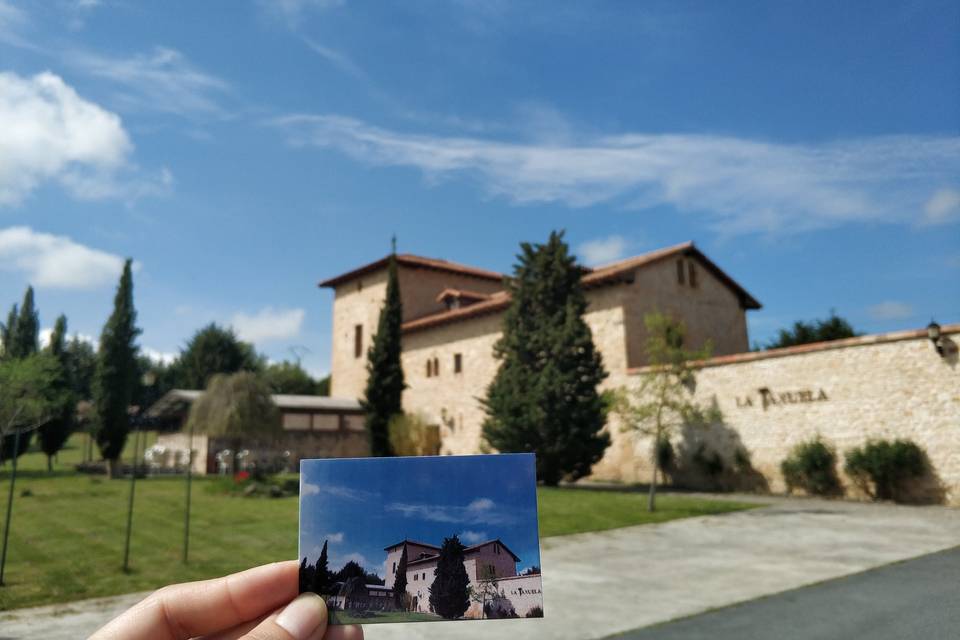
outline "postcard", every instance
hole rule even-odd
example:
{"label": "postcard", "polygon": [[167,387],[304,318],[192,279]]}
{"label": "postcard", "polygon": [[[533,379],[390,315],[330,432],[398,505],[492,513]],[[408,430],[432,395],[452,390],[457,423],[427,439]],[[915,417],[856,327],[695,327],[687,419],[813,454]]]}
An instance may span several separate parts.
{"label": "postcard", "polygon": [[328,604],[331,624],[410,622],[543,617],[543,609],[534,454],[498,454],[484,455],[301,460],[300,491],[300,591],[320,594]]}

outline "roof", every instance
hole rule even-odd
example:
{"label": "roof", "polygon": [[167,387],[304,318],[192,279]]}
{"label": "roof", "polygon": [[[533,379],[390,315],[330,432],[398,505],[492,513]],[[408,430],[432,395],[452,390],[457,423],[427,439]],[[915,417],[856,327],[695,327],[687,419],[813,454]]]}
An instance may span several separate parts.
{"label": "roof", "polygon": [[445,288],[436,298],[436,302],[441,302],[450,297],[461,298],[471,300],[485,300],[490,298],[492,294],[473,291],[469,290],[452,288]]}
{"label": "roof", "polygon": [[404,539],[397,543],[391,545],[384,548],[385,551],[388,551],[397,547],[406,544],[410,544],[430,548],[436,549],[439,551],[440,547],[430,544],[407,539]]}
{"label": "roof", "polygon": [[582,278],[582,282],[585,288],[590,288],[618,280],[627,272],[639,267],[655,263],[679,255],[696,257],[712,274],[736,293],[744,309],[760,309],[762,305],[741,286],[700,251],[691,240],[680,244],[650,252],[594,269]]}
{"label": "roof", "polygon": [[[465,556],[479,551],[482,548],[498,542],[504,550],[511,555],[515,562],[519,562],[520,558],[514,553],[498,538],[479,543],[465,548],[464,553]],[[435,561],[439,558],[439,554],[413,560],[408,562],[408,566],[417,565]],[[423,545],[426,546],[433,546],[431,545]],[[438,547],[432,547],[439,549]]]}
{"label": "roof", "polygon": [[[398,265],[414,268],[429,269],[462,275],[490,281],[501,282],[504,278],[503,274],[444,260],[424,257],[411,254],[397,254],[396,258]],[[386,267],[391,256],[390,255],[350,271],[320,282],[318,286],[323,287],[334,287],[362,276],[379,270]]]}
{"label": "roof", "polygon": [[[738,298],[742,307],[746,309],[761,309],[761,304],[742,287],[708,258],[691,241],[679,244],[592,269],[584,269],[585,274],[581,280],[585,290],[624,281],[637,268],[650,265],[663,260],[678,256],[693,256],[710,272],[733,291]],[[512,298],[508,292],[503,291],[489,295],[487,299],[469,305],[424,316],[404,323],[401,328],[405,333],[418,331],[445,324],[498,312],[507,308]]]}
{"label": "roof", "polygon": [[[293,395],[289,394],[274,394],[270,397],[278,408],[292,410],[298,409],[349,412],[359,412],[363,410],[356,399],[325,396]],[[158,418],[178,414],[186,411],[195,400],[202,396],[203,391],[197,390],[174,389],[169,391],[152,405],[147,411],[146,416],[153,418]]]}

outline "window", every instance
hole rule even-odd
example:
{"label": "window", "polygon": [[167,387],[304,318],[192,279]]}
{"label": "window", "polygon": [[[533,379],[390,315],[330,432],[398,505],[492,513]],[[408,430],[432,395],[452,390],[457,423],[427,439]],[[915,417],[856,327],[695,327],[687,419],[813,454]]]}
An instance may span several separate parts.
{"label": "window", "polygon": [[688,260],[688,269],[689,283],[691,287],[696,288],[697,286],[697,274],[693,260]]}
{"label": "window", "polygon": [[418,581],[418,578],[419,574],[414,574],[413,579],[415,580],[413,581]]}
{"label": "window", "polygon": [[354,340],[354,348],[355,358],[359,358],[362,356],[363,346],[363,326],[360,324],[355,325]]}
{"label": "window", "polygon": [[310,429],[310,414],[302,413],[283,413],[282,422],[284,430],[299,430],[301,431]]}
{"label": "window", "polygon": [[494,546],[495,553],[498,555],[500,555],[500,547],[499,543],[495,543]]}
{"label": "window", "polygon": [[425,572],[421,575],[423,576],[423,580],[426,580],[426,574]]}
{"label": "window", "polygon": [[462,354],[456,353],[454,356],[454,373],[462,373]]}
{"label": "window", "polygon": [[433,359],[433,376],[439,376],[439,359],[435,357]]}
{"label": "window", "polygon": [[677,277],[679,285],[685,285],[685,276],[684,259],[678,259],[676,264],[677,268]]}
{"label": "window", "polygon": [[432,360],[428,359],[426,363],[426,374],[427,378],[432,377]]}
{"label": "window", "polygon": [[394,562],[392,572],[395,573],[396,573],[396,562]]}

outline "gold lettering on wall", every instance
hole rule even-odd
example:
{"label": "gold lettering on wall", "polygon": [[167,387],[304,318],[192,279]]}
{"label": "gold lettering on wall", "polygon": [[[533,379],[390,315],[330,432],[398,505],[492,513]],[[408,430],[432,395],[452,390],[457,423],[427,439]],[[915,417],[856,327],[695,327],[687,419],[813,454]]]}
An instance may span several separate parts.
{"label": "gold lettering on wall", "polygon": [[735,399],[737,408],[744,408],[756,406],[760,406],[765,410],[771,407],[827,401],[829,398],[824,389],[805,389],[785,391],[774,391],[767,387],[760,387],[755,395],[737,396]]}

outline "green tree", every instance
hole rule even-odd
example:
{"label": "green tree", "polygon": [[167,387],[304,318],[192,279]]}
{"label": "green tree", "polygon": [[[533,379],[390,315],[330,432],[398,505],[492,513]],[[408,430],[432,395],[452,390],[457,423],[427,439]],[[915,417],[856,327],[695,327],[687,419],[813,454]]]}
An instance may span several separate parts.
{"label": "green tree", "polygon": [[[52,417],[63,402],[56,382],[59,374],[57,362],[51,355],[43,353],[20,359],[4,359],[0,364],[0,433],[3,437],[3,443],[0,447],[0,462],[9,459],[16,453],[18,457],[27,451],[33,431]],[[15,451],[16,431],[20,431],[19,448]]]}
{"label": "green tree", "polygon": [[227,374],[243,371],[260,372],[263,368],[263,359],[256,352],[251,344],[239,340],[233,330],[212,323],[197,331],[191,338],[174,364],[176,384],[181,388],[192,389],[204,389],[214,374]]}
{"label": "green tree", "polygon": [[774,349],[811,343],[829,341],[859,336],[848,321],[838,316],[832,309],[827,319],[820,319],[809,322],[801,321],[795,322],[791,328],[779,330],[777,338],[767,344],[765,349]]}
{"label": "green tree", "polygon": [[365,411],[365,425],[370,439],[371,453],[375,456],[392,456],[389,438],[389,423],[392,417],[402,412],[402,393],[406,386],[400,360],[401,340],[402,308],[395,255],[391,255],[388,267],[388,277],[385,301],[380,311],[377,330],[368,353],[366,389],[361,403]]}
{"label": "green tree", "polygon": [[68,372],[68,379],[72,390],[79,399],[88,400],[92,398],[92,387],[96,369],[97,358],[95,348],[88,342],[81,339],[77,334],[66,344],[66,365]]}
{"label": "green tree", "polygon": [[408,563],[407,548],[406,544],[404,543],[399,561],[394,574],[394,583],[393,587],[394,603],[397,609],[404,610],[407,608],[407,567]]}
{"label": "green tree", "polygon": [[39,430],[39,439],[42,451],[46,454],[48,471],[52,471],[52,459],[63,447],[76,425],[76,408],[77,398],[71,388],[67,363],[68,356],[65,342],[67,326],[67,318],[61,314],[57,319],[48,344],[45,350],[55,364],[56,371],[51,381],[50,395],[58,401],[51,409],[50,419]]}
{"label": "green tree", "polygon": [[330,590],[331,576],[328,564],[328,542],[324,539],[324,543],[312,576],[311,589],[315,593],[319,594],[330,595]]}
{"label": "green tree", "polygon": [[456,534],[453,537],[445,539],[441,548],[435,573],[435,577],[429,589],[429,602],[434,612],[447,619],[454,619],[462,617],[470,605],[469,580],[464,564],[464,547]]}
{"label": "green tree", "polygon": [[273,393],[280,394],[311,395],[318,395],[318,382],[305,371],[300,364],[285,361],[278,363],[274,363],[267,366],[263,372],[263,377]]}
{"label": "green tree", "polygon": [[226,440],[234,453],[233,470],[237,471],[237,454],[242,447],[271,443],[282,434],[279,412],[273,402],[269,387],[255,374],[247,370],[230,374],[216,374],[211,378],[204,394],[193,403],[184,428]]}
{"label": "green tree", "polygon": [[32,287],[28,286],[18,313],[13,334],[10,339],[9,357],[16,358],[25,358],[37,352],[38,348],[39,326],[39,318],[34,301],[34,292]]}
{"label": "green tree", "polygon": [[0,358],[7,359],[12,358],[11,351],[12,345],[16,338],[16,325],[18,314],[18,306],[14,304],[8,314],[6,322],[0,325]]}
{"label": "green tree", "polygon": [[116,291],[113,310],[104,327],[101,335],[93,386],[93,397],[96,441],[102,455],[107,462],[111,477],[117,477],[120,471],[119,458],[125,444],[130,427],[129,408],[138,383],[137,346],[135,341],[140,332],[136,325],[136,312],[133,301],[132,261],[127,259]]}
{"label": "green tree", "polygon": [[696,422],[704,421],[702,409],[694,402],[691,390],[696,382],[692,361],[708,358],[712,349],[709,343],[699,350],[688,350],[684,347],[685,337],[685,325],[661,313],[656,312],[645,315],[644,320],[648,335],[645,346],[647,366],[636,389],[631,393],[624,389],[619,390],[616,406],[622,421],[622,429],[642,438],[650,438],[653,469],[648,498],[648,510],[652,512],[656,509],[655,497],[661,460],[660,443],[669,440],[674,431],[697,416]]}
{"label": "green tree", "polygon": [[328,375],[318,380],[316,386],[316,395],[323,396],[330,396],[331,376],[332,375]]}
{"label": "green tree", "polygon": [[553,232],[545,245],[523,243],[513,277],[507,284],[513,300],[504,317],[502,336],[495,345],[494,354],[501,363],[483,401],[487,416],[483,426],[483,436],[487,443],[501,452],[536,452],[537,477],[549,485],[555,485],[563,478],[574,480],[587,475],[609,445],[609,437],[604,431],[608,401],[597,388],[607,375],[583,315],[587,305],[581,283],[582,270],[570,254],[562,233]]}

